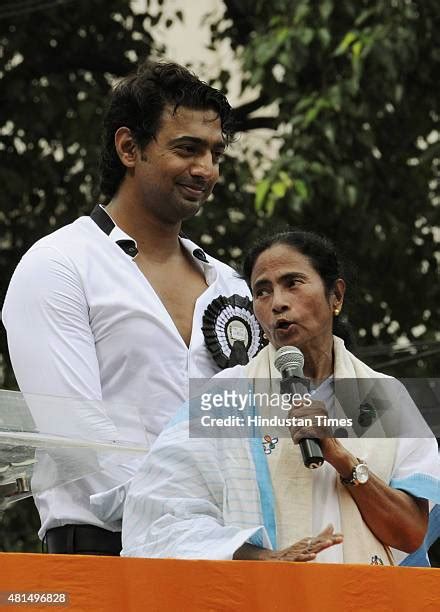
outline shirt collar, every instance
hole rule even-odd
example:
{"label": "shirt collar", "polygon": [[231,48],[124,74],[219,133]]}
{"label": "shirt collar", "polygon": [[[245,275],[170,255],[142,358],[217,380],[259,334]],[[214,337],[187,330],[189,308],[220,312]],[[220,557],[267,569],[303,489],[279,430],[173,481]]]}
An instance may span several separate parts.
{"label": "shirt collar", "polygon": [[138,253],[137,244],[135,240],[132,238],[116,225],[104,206],[100,205],[96,205],[92,211],[90,216],[100,229],[128,255],[133,259]]}
{"label": "shirt collar", "polygon": [[215,282],[217,278],[217,269],[212,261],[200,247],[189,239],[180,235],[179,238],[181,244],[192,256],[195,260],[195,264],[200,268],[204,275],[206,281],[209,286]]}
{"label": "shirt collar", "polygon": [[[110,239],[116,243],[126,254],[133,258],[138,254],[137,244],[136,241],[117,226],[103,205],[96,205],[90,215],[92,219],[104,233],[108,235]],[[179,238],[182,245],[196,259],[198,264],[201,265],[206,276],[208,269],[211,273],[213,269],[213,265],[209,260],[205,252],[200,247],[184,236],[180,234]]]}

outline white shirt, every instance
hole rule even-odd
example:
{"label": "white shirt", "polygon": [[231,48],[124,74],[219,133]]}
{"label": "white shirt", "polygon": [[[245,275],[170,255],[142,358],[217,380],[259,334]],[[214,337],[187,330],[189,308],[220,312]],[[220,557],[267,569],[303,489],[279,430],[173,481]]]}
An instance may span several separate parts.
{"label": "white shirt", "polygon": [[[190,347],[186,345],[165,307],[129,253],[125,252],[115,241],[123,240],[135,246],[135,242],[109,220],[113,228],[108,235],[89,217],[83,217],[38,241],[23,257],[12,277],[2,312],[2,318],[7,331],[9,351],[17,381],[22,392],[73,398],[105,400],[139,407],[143,425],[153,438],[159,434],[167,422],[187,399],[190,378],[209,378],[220,370],[206,348],[201,323],[205,308],[219,295],[250,295],[245,282],[229,267],[210,257],[206,257],[201,249],[188,239],[180,239],[203,273],[208,286],[195,303]],[[42,523],[39,534],[42,538],[47,529],[70,523],[85,523],[97,525],[115,531],[120,529],[120,522],[103,523],[90,509],[89,495],[115,487],[121,482],[108,474],[96,473],[75,483],[39,494],[36,500]]]}

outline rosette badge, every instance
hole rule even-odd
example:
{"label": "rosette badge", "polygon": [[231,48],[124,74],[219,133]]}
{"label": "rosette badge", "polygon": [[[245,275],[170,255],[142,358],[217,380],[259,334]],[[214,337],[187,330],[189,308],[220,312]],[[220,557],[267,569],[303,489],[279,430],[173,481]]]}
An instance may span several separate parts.
{"label": "rosette badge", "polygon": [[262,331],[252,309],[252,304],[249,298],[234,294],[230,297],[220,296],[211,302],[204,312],[202,329],[207,347],[211,353],[215,361],[222,369],[239,364],[244,365],[257,354],[265,344]]}

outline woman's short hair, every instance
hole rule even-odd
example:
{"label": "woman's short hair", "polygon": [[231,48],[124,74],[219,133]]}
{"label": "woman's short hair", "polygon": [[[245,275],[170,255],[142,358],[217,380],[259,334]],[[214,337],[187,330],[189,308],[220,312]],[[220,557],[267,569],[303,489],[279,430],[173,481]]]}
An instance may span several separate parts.
{"label": "woman's short hair", "polygon": [[168,63],[147,61],[139,66],[136,72],[119,80],[111,92],[104,120],[100,163],[101,183],[101,193],[109,200],[115,195],[125,175],[126,169],[120,160],[115,148],[114,137],[117,130],[121,127],[129,127],[137,145],[142,149],[154,138],[159,129],[163,111],[166,105],[172,106],[174,113],[180,105],[196,110],[213,109],[220,119],[223,137],[226,145],[233,139],[233,131],[232,110],[225,95],[201,80],[194,74],[182,66],[175,63]]}
{"label": "woman's short hair", "polygon": [[[306,256],[314,269],[319,275],[323,283],[328,298],[335,285],[337,278],[342,278],[347,283],[345,267],[333,244],[329,239],[314,232],[294,228],[279,232],[263,238],[246,254],[243,264],[243,276],[249,286],[252,272],[258,257],[266,250],[277,245],[286,245]],[[344,340],[347,347],[352,350],[355,346],[355,339],[354,332],[345,317],[333,317],[333,332]]]}

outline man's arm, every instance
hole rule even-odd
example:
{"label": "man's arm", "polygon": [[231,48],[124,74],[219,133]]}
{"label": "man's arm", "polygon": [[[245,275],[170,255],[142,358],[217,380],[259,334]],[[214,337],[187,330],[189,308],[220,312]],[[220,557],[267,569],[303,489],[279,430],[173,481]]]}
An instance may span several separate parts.
{"label": "man's arm", "polygon": [[74,398],[101,399],[101,385],[94,338],[90,327],[88,306],[80,278],[72,262],[53,247],[36,247],[26,254],[18,266],[10,283],[2,313],[2,319],[7,331],[8,346],[15,375],[22,392]]}

